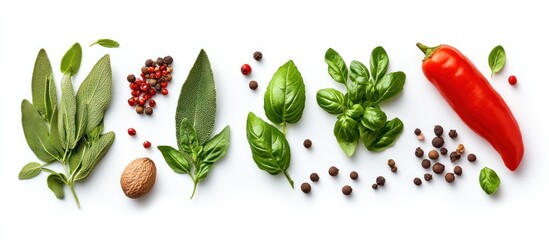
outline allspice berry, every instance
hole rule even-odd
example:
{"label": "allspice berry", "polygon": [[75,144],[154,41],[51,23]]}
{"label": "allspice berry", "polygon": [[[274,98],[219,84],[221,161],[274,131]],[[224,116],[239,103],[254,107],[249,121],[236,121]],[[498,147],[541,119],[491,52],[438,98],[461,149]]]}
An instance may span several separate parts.
{"label": "allspice berry", "polygon": [[396,166],[392,167],[391,168],[391,172],[396,173],[398,169],[398,167]]}
{"label": "allspice berry", "polygon": [[352,171],[350,174],[350,178],[353,180],[359,179],[358,178],[358,173],[356,171]]}
{"label": "allspice berry", "polygon": [[144,110],[146,115],[152,115],[153,113],[153,108],[151,107],[146,107]]}
{"label": "allspice berry", "polygon": [[163,63],[167,65],[171,64],[173,63],[173,59],[172,57],[168,55],[169,56],[165,56],[163,59]]}
{"label": "allspice berry", "polygon": [[446,167],[442,164],[437,162],[438,163],[435,163],[432,167],[433,172],[437,174],[442,174],[444,172],[445,168]]}
{"label": "allspice berry", "polygon": [[455,178],[454,173],[446,173],[445,178],[445,180],[449,183],[450,183],[454,182]]}
{"label": "allspice berry", "polygon": [[467,159],[469,162],[475,162],[477,158],[475,154],[468,154]]}
{"label": "allspice berry", "polygon": [[375,183],[373,184],[372,185],[372,189],[377,190],[378,189],[378,185]]}
{"label": "allspice berry", "polygon": [[145,62],[145,66],[147,67],[151,67],[153,64],[153,60],[151,59],[147,59]]}
{"label": "allspice berry", "polygon": [[144,112],[144,108],[141,106],[137,106],[136,108],[136,112],[139,114],[143,114]]}
{"label": "allspice berry", "polygon": [[343,185],[342,192],[343,194],[347,196],[351,194],[352,193],[352,189],[349,185],[345,185],[344,187]]}
{"label": "allspice berry", "polygon": [[415,179],[414,177],[413,183],[417,186],[421,185],[422,183],[421,179],[417,177]]}
{"label": "allspice berry", "polygon": [[460,166],[455,166],[454,168],[454,172],[457,176],[461,176],[462,174],[462,167]]}
{"label": "allspice berry", "polygon": [[456,130],[452,129],[453,130],[450,130],[448,134],[450,138],[454,139],[457,138],[458,135]]}
{"label": "allspice berry", "polygon": [[450,153],[450,158],[451,162],[454,162],[460,159],[462,157],[456,152],[454,151]]}
{"label": "allspice berry", "polygon": [[433,160],[437,160],[439,158],[439,154],[436,150],[432,150],[428,153],[428,157]]}
{"label": "allspice berry", "polygon": [[338,175],[339,169],[337,167],[333,166],[331,167],[330,167],[328,172],[330,176],[336,176]]}
{"label": "allspice berry", "polygon": [[443,130],[442,126],[439,125],[435,125],[434,130],[435,135],[439,137],[442,136],[443,132]]}
{"label": "allspice berry", "polygon": [[430,168],[431,164],[431,162],[427,159],[423,159],[425,160],[422,160],[421,164],[424,169],[426,169]]}
{"label": "allspice berry", "polygon": [[417,147],[415,151],[415,156],[419,158],[423,157],[424,153],[423,149],[422,149],[419,147]]}
{"label": "allspice berry", "polygon": [[414,131],[414,133],[417,137],[418,136],[421,134],[421,130],[418,128],[417,127]]}
{"label": "allspice berry", "polygon": [[444,144],[445,143],[443,138],[438,136],[434,138],[433,137],[432,143],[433,147],[437,148],[441,148]]}
{"label": "allspice berry", "polygon": [[135,82],[136,78],[134,74],[131,74],[127,76],[127,81],[131,83]]}
{"label": "allspice berry", "polygon": [[311,173],[310,176],[310,180],[314,182],[320,181],[319,180],[319,175],[316,173]]}
{"label": "allspice berry", "polygon": [[424,176],[425,181],[431,181],[433,176],[429,173],[425,173]]}
{"label": "allspice berry", "polygon": [[310,193],[311,189],[311,185],[308,183],[305,182],[301,184],[301,188],[302,192],[306,193],[306,194]]}
{"label": "allspice berry", "polygon": [[258,82],[254,80],[253,80],[249,82],[249,88],[252,90],[256,90],[258,87]]}
{"label": "allspice berry", "polygon": [[445,156],[448,152],[447,148],[443,147],[441,148],[440,149],[440,154]]}
{"label": "allspice berry", "polygon": [[256,61],[260,61],[262,58],[262,53],[259,51],[257,51],[253,53],[253,57]]}
{"label": "allspice berry", "polygon": [[382,176],[378,176],[376,179],[376,181],[377,185],[381,186],[385,186],[384,185],[386,181],[386,179]]}
{"label": "allspice berry", "polygon": [[396,166],[396,164],[394,160],[393,159],[389,159],[387,163],[390,168],[391,166],[391,168],[395,166]]}
{"label": "allspice berry", "polygon": [[312,145],[312,141],[310,139],[306,139],[305,141],[304,139],[303,146],[306,148],[310,148]]}

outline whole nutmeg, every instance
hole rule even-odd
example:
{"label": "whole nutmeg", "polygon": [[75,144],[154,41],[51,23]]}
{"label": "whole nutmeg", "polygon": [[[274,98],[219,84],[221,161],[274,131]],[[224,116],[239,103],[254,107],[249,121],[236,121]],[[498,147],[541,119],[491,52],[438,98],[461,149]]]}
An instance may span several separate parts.
{"label": "whole nutmeg", "polygon": [[129,163],[126,167],[122,173],[120,181],[121,186],[124,193],[127,197],[134,199],[141,197],[149,192],[153,187],[155,183],[156,175],[156,167],[153,161],[149,158],[143,157],[145,158],[138,158]]}

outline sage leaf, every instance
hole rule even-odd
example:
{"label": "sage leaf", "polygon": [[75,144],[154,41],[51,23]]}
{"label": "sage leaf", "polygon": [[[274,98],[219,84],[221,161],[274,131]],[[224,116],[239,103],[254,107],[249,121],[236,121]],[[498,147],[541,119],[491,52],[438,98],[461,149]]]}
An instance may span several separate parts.
{"label": "sage leaf", "polygon": [[370,61],[370,68],[372,77],[374,81],[375,82],[376,82],[384,76],[388,69],[389,61],[388,55],[387,54],[383,47],[379,46],[375,48],[374,48],[371,54]]}
{"label": "sage leaf", "polygon": [[370,151],[379,152],[384,150],[388,148],[394,144],[401,134],[403,130],[403,123],[399,118],[395,118],[386,122],[385,126],[380,129],[377,138],[366,148]]}
{"label": "sage leaf", "polygon": [[338,143],[340,147],[348,157],[351,157],[355,152],[358,145],[359,131],[358,127],[359,125],[357,121],[345,115],[341,115],[336,122],[334,128],[334,134]]}
{"label": "sage leaf", "polygon": [[229,147],[230,141],[230,129],[227,125],[221,132],[205,143],[203,150],[203,154],[204,158],[202,159],[202,163],[207,163],[211,164],[215,163],[221,159],[227,152]]}
{"label": "sage leaf", "polygon": [[115,132],[107,132],[100,137],[97,141],[91,142],[89,148],[88,147],[82,156],[82,161],[80,169],[77,171],[75,179],[76,181],[80,181],[86,179],[90,174],[98,163],[102,160],[112,145],[114,141],[115,137]]}
{"label": "sage leaf", "polygon": [[81,139],[77,147],[72,150],[68,161],[69,165],[70,174],[71,176],[75,174],[80,168],[82,164],[82,161],[84,153],[88,150],[89,146],[89,142],[85,139]]}
{"label": "sage leaf", "polygon": [[55,195],[58,199],[63,199],[64,197],[64,192],[63,187],[65,183],[64,175],[60,174],[50,174],[47,178],[47,183],[48,187]]}
{"label": "sage leaf", "polygon": [[21,106],[22,118],[22,125],[26,141],[28,145],[34,153],[39,160],[46,162],[51,162],[57,159],[61,159],[60,154],[55,147],[51,145],[49,140],[48,128],[46,120],[40,115],[38,111],[27,99],[23,100]]}
{"label": "sage leaf", "polygon": [[338,52],[331,48],[330,48],[326,51],[325,56],[325,62],[327,63],[328,67],[328,71],[331,77],[337,82],[344,84],[346,84],[348,76],[348,70],[345,63],[343,59],[339,54]]}
{"label": "sage leaf", "polygon": [[402,92],[405,82],[406,76],[404,72],[397,71],[399,72],[393,72],[383,76],[380,80],[376,82],[375,87],[375,98],[370,100],[374,102],[379,103],[385,100],[389,99]]}
{"label": "sage leaf", "polygon": [[489,55],[488,60],[489,66],[491,70],[491,76],[500,71],[501,71],[505,64],[506,60],[506,54],[504,49],[500,44],[492,49]]}
{"label": "sage leaf", "polygon": [[79,43],[76,43],[72,45],[70,49],[66,52],[61,61],[61,65],[60,69],[63,74],[67,74],[71,76],[75,75],[78,71],[80,67],[82,58],[82,49]]}
{"label": "sage leaf", "polygon": [[[104,117],[104,114],[108,107],[111,101],[112,89],[112,73],[110,60],[110,56],[107,54],[98,60],[88,75],[81,84],[78,90],[76,97],[79,113],[79,119],[86,119],[85,133],[89,133],[101,123]],[[84,113],[85,110],[88,113]]]}
{"label": "sage leaf", "polygon": [[62,91],[60,106],[58,126],[59,130],[60,139],[62,144],[70,149],[74,148],[77,142],[76,135],[76,128],[75,130],[76,122],[76,96],[75,96],[71,78],[69,74],[65,74],[62,79],[61,86],[61,93]]}
{"label": "sage leaf", "polygon": [[57,96],[52,67],[47,54],[45,50],[41,49],[38,54],[35,63],[33,71],[31,86],[32,90],[32,102],[35,107],[46,119],[50,119],[53,113],[53,109],[57,104]]}
{"label": "sage leaf", "polygon": [[[177,106],[175,119],[176,125],[176,136],[178,144],[180,144],[180,125],[185,117],[189,120],[196,131],[200,145],[203,145],[209,138],[213,130],[216,113],[216,94],[214,78],[209,60],[206,53],[202,48],[185,82],[182,87]],[[183,147],[179,145],[180,150]]]}
{"label": "sage leaf", "polygon": [[375,131],[380,129],[385,126],[387,119],[387,117],[385,113],[377,106],[373,107],[372,106],[365,108],[364,111],[361,121],[362,125],[368,129]]}
{"label": "sage leaf", "polygon": [[289,60],[276,71],[268,85],[267,89],[264,96],[264,108],[267,118],[272,122],[276,124],[296,123],[301,119],[305,105],[305,86],[301,75],[298,69],[292,60]]}
{"label": "sage leaf", "polygon": [[190,166],[189,162],[185,156],[179,151],[169,146],[158,146],[157,148],[159,149],[168,165],[174,172],[179,173],[185,173],[190,174]]}
{"label": "sage leaf", "polygon": [[59,117],[58,111],[58,107],[56,106],[55,105],[49,124],[49,134],[48,141],[58,152],[60,156],[64,151],[63,146],[60,139],[58,127],[59,127],[58,119]]}
{"label": "sage leaf", "polygon": [[193,153],[193,151],[199,144],[197,134],[191,122],[186,118],[185,117],[180,125],[179,138],[180,143],[178,144],[181,146],[181,150],[188,154],[189,154]]}
{"label": "sage leaf", "polygon": [[480,172],[479,178],[479,182],[482,189],[489,195],[491,195],[495,193],[498,189],[501,182],[499,177],[495,171],[487,167],[484,167]]}
{"label": "sage leaf", "polygon": [[18,180],[31,179],[35,177],[40,174],[41,170],[42,164],[34,162],[31,162],[27,164],[20,170],[18,177],[20,179]]}
{"label": "sage leaf", "polygon": [[97,44],[103,47],[110,48],[118,48],[120,45],[117,41],[109,39],[100,39],[90,45],[90,47],[96,44]]}
{"label": "sage leaf", "polygon": [[288,174],[287,171],[290,165],[291,156],[289,143],[282,132],[275,127],[267,123],[251,112],[247,116],[246,133],[247,139],[252,153],[252,157],[258,168],[267,172],[272,175],[283,173],[292,187],[293,189],[293,181]]}
{"label": "sage leaf", "polygon": [[370,74],[368,70],[364,64],[358,61],[354,60],[353,60],[350,65],[350,77],[351,81],[360,83],[361,84],[366,84],[370,79]]}
{"label": "sage leaf", "polygon": [[331,88],[322,89],[317,92],[316,96],[317,104],[323,109],[327,112],[331,114],[340,114],[344,112],[345,108],[345,98],[343,94],[339,91],[335,89]]}

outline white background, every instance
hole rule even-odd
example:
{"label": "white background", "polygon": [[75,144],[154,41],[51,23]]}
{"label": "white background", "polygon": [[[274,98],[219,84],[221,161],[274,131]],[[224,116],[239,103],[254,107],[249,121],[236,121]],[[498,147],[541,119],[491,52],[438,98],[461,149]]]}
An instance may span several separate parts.
{"label": "white background", "polygon": [[[547,11],[539,1],[415,1],[249,1],[194,1],[188,4],[169,1],[21,1],[5,2],[0,9],[0,70],[2,79],[0,141],[0,239],[68,238],[93,239],[100,237],[131,239],[192,239],[201,238],[272,239],[368,237],[397,238],[447,239],[491,237],[527,238],[545,233],[548,195],[547,127],[543,117],[547,112],[547,42]],[[75,187],[83,207],[79,211],[67,189],[65,200],[57,200],[46,186],[46,173],[26,182],[17,179],[18,171],[28,162],[37,160],[26,144],[20,122],[20,101],[31,98],[31,74],[36,55],[41,47],[46,49],[53,66],[57,84],[60,80],[59,62],[63,54],[75,41],[83,45],[82,67],[73,82],[78,86],[96,61],[104,54],[111,54],[113,74],[113,99],[105,118],[105,129],[116,132],[116,142],[88,180]],[[315,100],[316,90],[329,87],[341,88],[328,75],[323,57],[329,47],[336,49],[348,63],[354,59],[367,63],[372,49],[381,44],[390,56],[390,71],[403,70],[407,75],[404,93],[382,106],[390,118],[399,116],[405,124],[405,131],[395,146],[381,153],[370,153],[361,146],[353,158],[349,160],[339,148],[332,133],[335,118],[318,107]],[[455,46],[468,56],[487,77],[490,73],[487,58],[491,49],[499,43],[505,47],[508,59],[504,70],[489,81],[508,103],[521,127],[525,146],[524,161],[516,172],[507,171],[497,153],[488,143],[466,127],[421,72],[422,53],[414,46],[418,40],[429,46],[444,43]],[[193,183],[188,176],[176,174],[165,163],[156,145],[175,145],[174,114],[180,89],[201,47],[210,57],[217,88],[217,118],[214,132],[218,132],[228,123],[231,127],[231,144],[228,154],[199,186],[195,198],[189,201]],[[276,69],[290,59],[294,60],[305,80],[307,100],[304,115],[299,123],[289,126],[287,136],[292,148],[292,162],[289,172],[296,183],[296,189],[291,189],[283,176],[272,176],[258,169],[252,160],[245,134],[246,115],[250,110],[265,119],[262,107],[264,90]],[[449,186],[440,175],[419,187],[413,186],[412,179],[425,173],[413,153],[417,145],[430,150],[429,144],[417,142],[413,130],[421,127],[430,140],[435,123],[459,131],[459,139],[446,141],[449,149],[463,142],[468,152],[476,153],[479,160],[474,164],[460,160],[465,173]],[[173,55],[175,72],[169,95],[156,97],[158,105],[153,116],[139,116],[125,102],[130,95],[125,76],[139,71],[145,59]],[[140,200],[128,199],[120,189],[119,179],[124,167],[136,157],[152,157],[158,169],[157,181],[151,193]],[[485,164],[499,173],[502,183],[497,195],[487,196],[478,185],[478,173]],[[98,38],[112,38],[122,43],[118,50],[87,46]],[[309,196],[298,189],[313,171],[321,175]],[[387,185],[375,192],[370,187],[378,174],[386,177]],[[250,77],[241,76],[239,69],[242,63],[249,63],[254,70]],[[386,164],[387,158],[394,158],[400,171],[393,175]],[[340,187],[348,183],[355,189],[351,197],[342,196]],[[341,168],[338,178],[329,177],[326,170],[333,165]],[[252,60],[252,52],[262,50],[264,58],[260,63]],[[352,169],[360,173],[359,181],[352,182],[347,176]],[[518,85],[512,87],[506,82],[509,75],[517,75]],[[302,141],[307,138],[313,139],[313,149],[302,148]],[[255,93],[247,87],[252,78],[260,83]],[[128,136],[126,131],[131,126],[139,131],[135,137]],[[140,145],[146,140],[153,142],[153,148],[146,150]],[[445,158],[447,167],[454,166]]]}

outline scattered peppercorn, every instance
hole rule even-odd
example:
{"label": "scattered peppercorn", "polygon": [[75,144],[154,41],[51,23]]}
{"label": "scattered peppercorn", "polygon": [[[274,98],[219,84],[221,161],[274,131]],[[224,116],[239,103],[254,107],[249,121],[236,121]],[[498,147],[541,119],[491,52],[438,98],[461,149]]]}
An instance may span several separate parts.
{"label": "scattered peppercorn", "polygon": [[163,59],[164,64],[168,65],[173,63],[173,59],[172,57],[168,55],[169,56],[165,56]]}
{"label": "scattered peppercorn", "polygon": [[459,144],[457,147],[456,151],[460,156],[463,152],[464,154],[465,149],[463,144]]}
{"label": "scattered peppercorn", "polygon": [[477,158],[476,155],[471,153],[472,154],[468,154],[467,158],[469,162],[475,162]]}
{"label": "scattered peppercorn", "polygon": [[132,136],[136,135],[136,130],[133,128],[128,128],[128,130],[127,130],[129,135]]}
{"label": "scattered peppercorn", "polygon": [[454,182],[455,178],[455,177],[454,173],[446,173],[445,178],[445,180],[449,183],[450,183]]}
{"label": "scattered peppercorn", "polygon": [[447,148],[443,147],[441,148],[440,149],[440,154],[445,156],[448,152]]}
{"label": "scattered peppercorn", "polygon": [[263,57],[261,52],[259,51],[257,51],[253,53],[253,57],[256,61],[260,61],[262,58]]}
{"label": "scattered peppercorn", "polygon": [[147,67],[151,67],[153,64],[153,60],[151,59],[147,59],[145,62],[145,66]]}
{"label": "scattered peppercorn", "polygon": [[386,181],[384,177],[382,176],[378,176],[376,179],[376,181],[377,185],[381,186],[385,186],[384,185]]}
{"label": "scattered peppercorn", "polygon": [[339,171],[339,169],[337,167],[333,166],[329,168],[329,172],[328,172],[330,176],[337,176]]}
{"label": "scattered peppercorn", "polygon": [[[128,99],[128,104],[133,107],[136,106],[136,110],[138,114],[146,113],[148,115],[152,114],[154,110],[145,108],[146,102],[151,107],[156,107],[156,102],[152,99],[157,93],[161,93],[163,95],[167,95],[168,93],[167,87],[172,77],[170,74],[173,70],[170,65],[174,61],[170,55],[163,58],[159,57],[156,61],[149,59],[145,60],[145,65],[141,67],[141,73],[139,78],[132,74],[128,75],[127,79],[130,83],[129,88],[130,86],[132,98]],[[142,107],[142,109],[138,108],[137,106]]]}
{"label": "scattered peppercorn", "polygon": [[153,113],[153,108],[151,107],[146,107],[145,110],[144,109],[146,115],[152,115]]}
{"label": "scattered peppercorn", "polygon": [[352,171],[350,174],[350,178],[353,180],[359,179],[358,178],[358,173],[356,171]]}
{"label": "scattered peppercorn", "polygon": [[391,167],[391,171],[394,173],[396,173],[398,169],[397,166],[393,166],[395,167]]}
{"label": "scattered peppercorn", "polygon": [[421,134],[421,130],[418,128],[417,127],[414,131],[414,133],[417,137],[418,136]]}
{"label": "scattered peppercorn", "polygon": [[144,142],[143,143],[143,147],[147,149],[151,147],[151,142],[150,141],[146,141]]}
{"label": "scattered peppercorn", "polygon": [[425,181],[429,181],[433,179],[432,178],[433,176],[429,173],[425,173],[424,176]]}
{"label": "scattered peppercorn", "polygon": [[454,151],[450,153],[450,158],[451,162],[454,162],[460,159],[461,156],[456,152]]}
{"label": "scattered peppercorn", "polygon": [[435,163],[432,167],[433,172],[436,174],[442,174],[444,172],[445,168],[446,167],[442,164],[437,162],[438,163]]}
{"label": "scattered peppercorn", "polygon": [[252,70],[249,64],[243,64],[241,67],[241,73],[244,75],[249,75],[252,71]]}
{"label": "scattered peppercorn", "polygon": [[462,174],[462,167],[458,166],[455,166],[454,168],[454,172],[457,176],[461,176]]}
{"label": "scattered peppercorn", "polygon": [[432,143],[433,147],[437,148],[441,148],[444,144],[445,143],[443,138],[438,136],[434,138],[433,137]]}
{"label": "scattered peppercorn", "polygon": [[428,169],[431,165],[431,162],[427,159],[423,159],[421,163],[421,164],[424,169]]}
{"label": "scattered peppercorn", "polygon": [[314,182],[320,181],[319,180],[319,175],[316,173],[311,173],[310,176],[310,180]]}
{"label": "scattered peppercorn", "polygon": [[442,126],[439,125],[435,125],[434,130],[435,135],[439,137],[442,136],[443,132],[443,130]]}
{"label": "scattered peppercorn", "polygon": [[378,185],[375,183],[373,184],[372,185],[372,189],[377,190],[378,189]]}
{"label": "scattered peppercorn", "polygon": [[163,59],[164,58],[159,57],[158,59],[157,57],[156,64],[159,65],[163,65],[164,64]]}
{"label": "scattered peppercorn", "polygon": [[517,79],[514,75],[510,75],[512,76],[509,76],[508,81],[510,85],[515,85],[517,83]]}
{"label": "scattered peppercorn", "polygon": [[437,160],[439,158],[439,154],[436,150],[432,150],[428,153],[428,157],[433,160]]}
{"label": "scattered peppercorn", "polygon": [[143,114],[144,110],[145,109],[141,106],[137,106],[136,108],[136,112],[139,114]]}
{"label": "scattered peppercorn", "polygon": [[396,164],[394,160],[393,159],[389,159],[387,163],[390,168],[392,168],[396,166]]}
{"label": "scattered peppercorn", "polygon": [[424,141],[425,139],[425,137],[422,132],[418,137],[417,135],[417,139],[420,141]]}
{"label": "scattered peppercorn", "polygon": [[417,147],[415,151],[415,156],[419,158],[423,157],[424,155],[424,151],[419,147]]}
{"label": "scattered peppercorn", "polygon": [[254,80],[253,80],[249,82],[249,88],[252,90],[256,90],[258,87],[258,82]]}
{"label": "scattered peppercorn", "polygon": [[416,186],[418,186],[422,184],[422,182],[420,178],[416,177],[413,181]]}
{"label": "scattered peppercorn", "polygon": [[344,187],[343,185],[342,192],[345,196],[346,194],[346,196],[351,194],[352,193],[352,189],[349,185],[345,185]]}
{"label": "scattered peppercorn", "polygon": [[312,141],[310,139],[306,139],[305,141],[304,139],[303,146],[306,148],[310,148],[312,145]]}
{"label": "scattered peppercorn", "polygon": [[306,194],[310,193],[311,189],[311,185],[308,183],[305,182],[301,184],[301,188],[302,192],[304,192]]}
{"label": "scattered peppercorn", "polygon": [[456,130],[453,129],[449,131],[449,137],[453,139],[454,139],[458,137],[458,134]]}
{"label": "scattered peppercorn", "polygon": [[128,82],[132,83],[135,82],[136,78],[135,75],[131,74],[127,76],[127,78]]}

